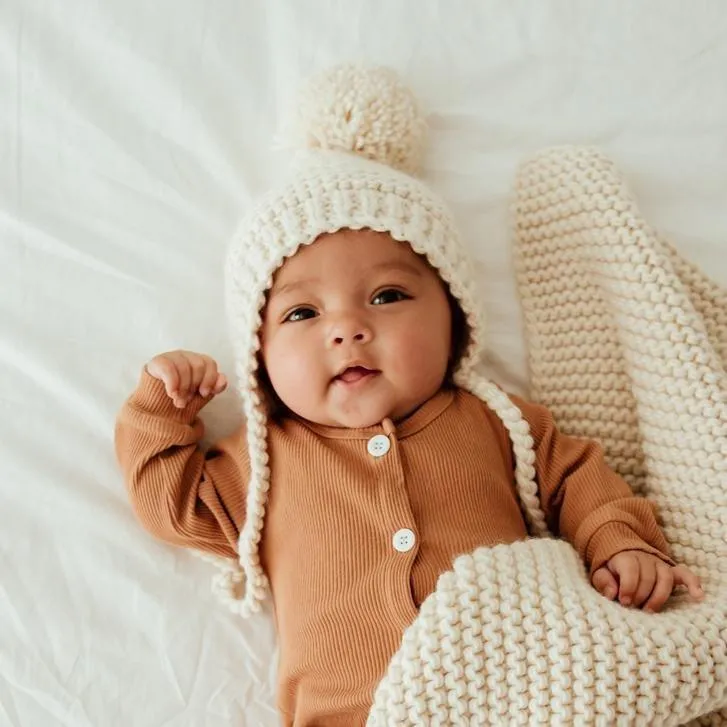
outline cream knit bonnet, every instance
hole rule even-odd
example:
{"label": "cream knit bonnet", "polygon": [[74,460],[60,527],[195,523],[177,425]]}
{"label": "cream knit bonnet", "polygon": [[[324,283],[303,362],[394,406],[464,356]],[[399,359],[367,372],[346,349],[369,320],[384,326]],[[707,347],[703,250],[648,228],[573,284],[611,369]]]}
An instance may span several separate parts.
{"label": "cream knit bonnet", "polygon": [[416,176],[425,139],[426,126],[415,99],[392,70],[380,67],[364,68],[348,65],[334,68],[312,79],[303,89],[290,135],[296,150],[290,174],[283,184],[262,198],[239,225],[229,250],[226,268],[226,297],[240,393],[246,419],[251,473],[246,505],[246,520],[239,537],[239,562],[217,560],[223,571],[214,578],[213,589],[232,610],[246,617],[259,609],[267,589],[267,579],[261,567],[258,551],[264,520],[270,472],[266,442],[267,412],[258,372],[259,332],[266,291],[271,287],[274,272],[302,245],[312,244],[321,234],[345,228],[386,231],[396,240],[408,243],[437,270],[463,311],[471,335],[454,376],[455,383],[480,397],[502,418],[512,438],[517,465],[515,478],[532,534],[546,534],[544,516],[539,507],[533,467],[533,442],[521,413],[495,385],[474,373],[483,347],[483,322],[472,265],[444,202]]}

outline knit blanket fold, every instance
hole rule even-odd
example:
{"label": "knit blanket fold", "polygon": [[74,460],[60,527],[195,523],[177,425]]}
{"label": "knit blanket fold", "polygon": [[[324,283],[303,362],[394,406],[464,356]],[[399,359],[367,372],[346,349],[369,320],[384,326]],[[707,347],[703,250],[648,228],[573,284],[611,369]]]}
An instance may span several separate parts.
{"label": "knit blanket fold", "polygon": [[648,226],[614,165],[596,150],[577,147],[547,149],[522,166],[517,179],[514,212],[514,243],[529,352],[532,398],[550,407],[562,432],[599,439],[609,463],[638,493],[653,501],[675,558],[701,576],[706,595],[700,604],[677,591],[660,614],[648,614],[605,600],[592,588],[585,568],[570,545],[555,539],[534,538],[524,542],[481,549],[458,558],[420,610],[376,691],[368,726],[525,724],[630,725],[727,725],[727,292],[680,256],[677,249]]}

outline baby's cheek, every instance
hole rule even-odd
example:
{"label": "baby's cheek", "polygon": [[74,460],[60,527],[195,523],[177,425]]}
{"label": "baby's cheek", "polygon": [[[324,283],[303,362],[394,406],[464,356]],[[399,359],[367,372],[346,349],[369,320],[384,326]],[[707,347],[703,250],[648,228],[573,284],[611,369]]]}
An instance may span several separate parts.
{"label": "baby's cheek", "polygon": [[449,352],[448,348],[438,331],[432,329],[403,335],[399,340],[397,360],[408,376],[427,382],[439,377],[446,369]]}
{"label": "baby's cheek", "polygon": [[450,342],[450,335],[448,326],[435,323],[416,331],[416,335],[410,343],[410,347],[418,351],[420,356],[425,356],[429,359],[436,359],[447,358],[449,354]]}
{"label": "baby's cheek", "polygon": [[306,356],[299,350],[297,355],[292,355],[289,351],[281,359],[278,371],[279,387],[279,394],[290,408],[296,410],[302,407],[307,407],[314,403],[316,398],[319,394],[319,386],[322,379],[321,366],[314,356]]}
{"label": "baby's cheek", "polygon": [[278,368],[278,377],[280,387],[290,391],[295,391],[306,378],[306,368],[303,362],[295,357],[290,356],[283,359]]}

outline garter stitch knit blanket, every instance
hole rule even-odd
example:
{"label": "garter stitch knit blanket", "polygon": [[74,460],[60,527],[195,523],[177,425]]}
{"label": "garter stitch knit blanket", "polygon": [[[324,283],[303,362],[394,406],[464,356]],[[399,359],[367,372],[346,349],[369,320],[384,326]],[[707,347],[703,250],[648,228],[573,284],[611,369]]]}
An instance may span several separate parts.
{"label": "garter stitch knit blanket", "polygon": [[727,292],[681,258],[677,250],[647,225],[613,164],[592,148],[561,147],[543,152],[520,168],[516,188],[514,239],[529,351],[533,398],[551,408],[563,432],[601,440],[610,465],[656,506],[675,559],[700,575],[707,596],[700,604],[677,592],[661,614],[648,614],[605,600],[593,589],[583,565],[567,542],[543,538],[478,550],[458,558],[420,610],[376,691],[368,726],[528,724],[585,725],[727,725]]}

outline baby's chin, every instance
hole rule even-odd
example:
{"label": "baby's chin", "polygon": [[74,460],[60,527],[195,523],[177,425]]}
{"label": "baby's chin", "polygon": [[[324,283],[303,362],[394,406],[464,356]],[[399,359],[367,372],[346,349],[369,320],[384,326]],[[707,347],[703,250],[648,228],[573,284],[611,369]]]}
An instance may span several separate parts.
{"label": "baby's chin", "polygon": [[[341,391],[331,387],[317,402],[310,398],[307,402],[286,402],[286,406],[296,415],[314,424],[349,429],[363,429],[380,426],[384,420],[388,418],[395,422],[404,419],[419,407],[429,397],[422,391],[420,396],[412,395],[412,392],[399,392],[390,387],[383,386],[384,382],[374,382],[373,390],[357,392]],[[290,406],[296,403],[300,406]]]}
{"label": "baby's chin", "polygon": [[380,401],[363,400],[355,403],[355,406],[340,407],[332,406],[327,411],[329,418],[327,422],[321,422],[332,426],[353,429],[362,429],[379,426],[384,420],[388,418],[395,422],[399,421],[407,416],[419,406],[421,402],[413,402],[378,400]]}
{"label": "baby's chin", "polygon": [[398,392],[392,391],[392,387],[384,386],[385,382],[380,382],[371,390],[350,396],[346,395],[340,397],[334,392],[328,398],[326,402],[326,412],[330,418],[331,425],[353,429],[361,429],[378,426],[387,418],[394,420],[401,418],[403,410],[407,408],[402,396]]}
{"label": "baby's chin", "polygon": [[320,425],[350,429],[363,429],[380,425],[385,418],[395,419],[396,406],[389,405],[385,402],[379,402],[362,400],[358,402],[348,402],[348,406],[338,406],[330,404],[315,411],[295,412],[300,416],[307,420]]}

